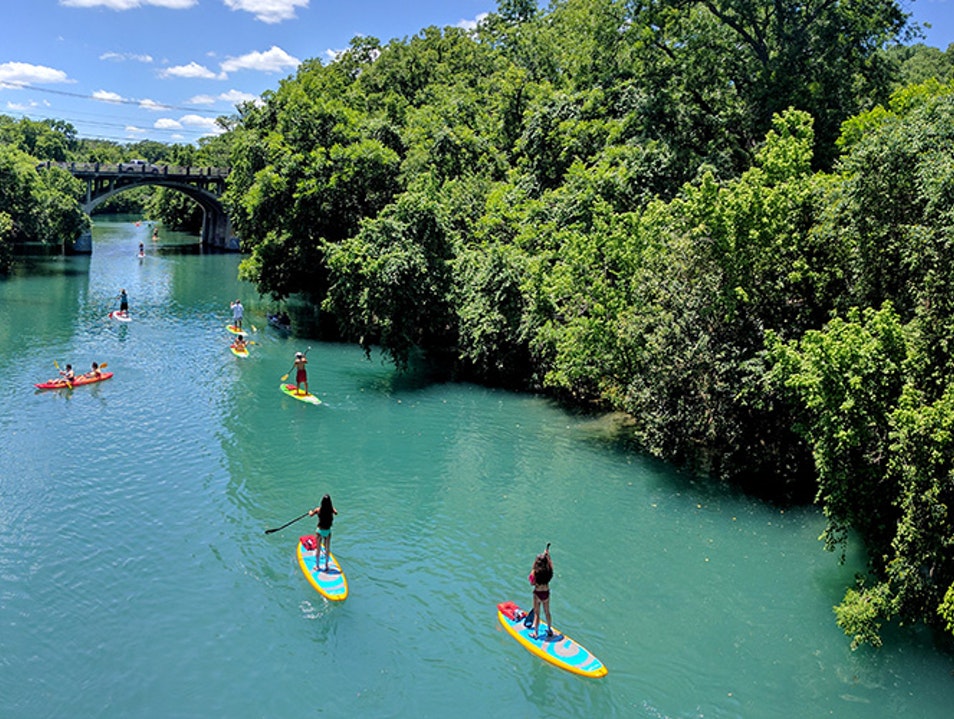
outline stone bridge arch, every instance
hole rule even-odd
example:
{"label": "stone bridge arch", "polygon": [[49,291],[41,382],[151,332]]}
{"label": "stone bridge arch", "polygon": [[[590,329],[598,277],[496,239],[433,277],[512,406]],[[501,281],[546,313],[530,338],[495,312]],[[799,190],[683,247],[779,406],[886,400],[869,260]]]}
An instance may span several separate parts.
{"label": "stone bridge arch", "polygon": [[[76,177],[86,183],[85,197],[81,204],[84,211],[89,215],[99,205],[115,195],[134,188],[150,185],[169,188],[183,193],[199,204],[203,214],[200,242],[204,246],[234,251],[240,251],[240,241],[232,232],[231,224],[220,199],[225,190],[225,180],[229,172],[227,168],[188,167],[142,163],[107,164],[103,163],[52,163],[46,162],[39,167],[58,166],[69,171]],[[74,243],[74,251],[80,253],[92,252],[91,234],[87,233]]]}

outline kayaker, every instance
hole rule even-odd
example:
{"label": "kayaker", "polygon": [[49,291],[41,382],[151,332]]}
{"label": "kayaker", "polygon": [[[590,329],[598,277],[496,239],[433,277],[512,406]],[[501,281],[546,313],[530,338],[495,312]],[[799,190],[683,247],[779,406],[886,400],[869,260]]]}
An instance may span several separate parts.
{"label": "kayaker", "polygon": [[295,356],[294,365],[296,369],[296,394],[301,394],[301,386],[303,383],[305,388],[304,395],[310,394],[309,393],[307,374],[305,366],[307,363],[307,358],[302,352],[297,352]]}
{"label": "kayaker", "polygon": [[232,345],[232,347],[238,350],[243,350],[247,349],[247,344],[245,340],[243,335],[237,335]]}
{"label": "kayaker", "polygon": [[81,376],[82,378],[93,379],[97,379],[101,376],[101,372],[99,366],[97,362],[93,362],[91,366],[91,371],[87,372]]}
{"label": "kayaker", "polygon": [[72,386],[75,376],[71,364],[66,364],[65,370],[59,370],[59,378],[49,380],[48,383],[53,384],[57,384],[65,386]]}
{"label": "kayaker", "polygon": [[237,299],[230,304],[233,315],[233,326],[238,329],[242,329],[244,309],[240,299]]}

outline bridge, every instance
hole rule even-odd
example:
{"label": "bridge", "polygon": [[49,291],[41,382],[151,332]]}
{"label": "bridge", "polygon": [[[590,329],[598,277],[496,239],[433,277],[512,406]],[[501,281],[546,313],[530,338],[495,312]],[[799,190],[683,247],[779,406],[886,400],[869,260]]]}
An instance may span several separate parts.
{"label": "bridge", "polygon": [[[240,249],[239,239],[232,233],[231,224],[220,199],[225,190],[225,180],[229,173],[227,168],[176,166],[135,161],[116,164],[103,163],[49,162],[41,163],[37,168],[61,167],[86,183],[85,197],[81,208],[90,215],[95,207],[116,194],[134,188],[148,185],[164,187],[180,191],[197,202],[202,209],[203,216],[200,238],[201,245],[236,251]],[[92,251],[92,242],[90,233],[85,233],[74,244],[73,251],[79,253],[88,253]]]}

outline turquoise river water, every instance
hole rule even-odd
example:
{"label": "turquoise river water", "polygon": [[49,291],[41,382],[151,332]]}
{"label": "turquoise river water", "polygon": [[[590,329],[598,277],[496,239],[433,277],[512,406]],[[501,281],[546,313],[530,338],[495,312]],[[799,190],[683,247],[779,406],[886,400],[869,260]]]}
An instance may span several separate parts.
{"label": "turquoise river water", "polygon": [[[851,651],[831,612],[862,562],[855,549],[844,566],[817,541],[824,522],[816,508],[782,510],[699,483],[621,446],[611,419],[573,415],[543,398],[398,374],[378,357],[367,359],[358,348],[310,340],[303,320],[290,338],[266,326],[268,303],[237,278],[237,255],[194,253],[194,238],[168,233],[153,244],[146,223],[97,220],[93,256],[39,260],[0,283],[0,718],[50,717],[810,717],[951,717],[954,705],[954,663],[922,631],[890,630],[883,649]],[[584,679],[545,663],[521,648],[497,623],[495,605],[509,599],[530,603],[529,564],[549,541],[556,569],[551,602],[555,625],[594,651],[610,670],[603,679]],[[339,509],[332,548],[347,573],[351,594],[345,602],[329,604],[309,586],[293,559],[297,536],[315,529],[311,519],[265,534],[314,507],[327,491]],[[113,379],[68,391],[35,391],[33,385],[55,375],[54,361],[86,370],[92,361],[107,362]],[[310,386],[325,404],[311,406],[281,395],[278,384],[298,349],[309,347]],[[229,302],[238,296],[246,303],[246,325],[255,325],[250,358],[238,359],[228,351]],[[133,321],[124,325],[106,318],[121,287],[128,289]],[[139,240],[148,246],[142,263],[135,256]]]}

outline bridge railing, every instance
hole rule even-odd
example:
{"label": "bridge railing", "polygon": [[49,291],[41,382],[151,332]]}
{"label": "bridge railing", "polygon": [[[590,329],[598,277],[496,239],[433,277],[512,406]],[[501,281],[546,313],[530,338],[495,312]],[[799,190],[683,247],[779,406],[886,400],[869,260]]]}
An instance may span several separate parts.
{"label": "bridge railing", "polygon": [[76,176],[102,176],[107,175],[126,176],[153,175],[179,177],[225,179],[228,175],[231,168],[211,167],[183,166],[164,164],[138,163],[60,162],[47,161],[38,164],[37,169],[53,167],[59,167],[67,170]]}

